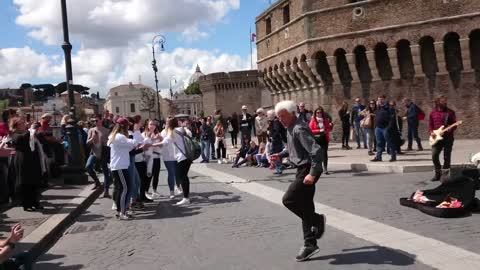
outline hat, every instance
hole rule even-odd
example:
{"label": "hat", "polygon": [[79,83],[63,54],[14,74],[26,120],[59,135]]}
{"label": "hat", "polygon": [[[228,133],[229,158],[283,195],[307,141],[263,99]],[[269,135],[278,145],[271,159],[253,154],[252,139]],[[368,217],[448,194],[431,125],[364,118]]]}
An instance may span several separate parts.
{"label": "hat", "polygon": [[129,126],[129,121],[125,118],[124,118],[121,117],[117,119],[116,123],[122,126],[127,127]]}
{"label": "hat", "polygon": [[242,108],[242,110],[247,110],[247,106],[245,105],[243,105]]}
{"label": "hat", "polygon": [[41,118],[42,119],[48,118],[52,118],[53,117],[52,114],[48,113],[46,113],[42,115]]}

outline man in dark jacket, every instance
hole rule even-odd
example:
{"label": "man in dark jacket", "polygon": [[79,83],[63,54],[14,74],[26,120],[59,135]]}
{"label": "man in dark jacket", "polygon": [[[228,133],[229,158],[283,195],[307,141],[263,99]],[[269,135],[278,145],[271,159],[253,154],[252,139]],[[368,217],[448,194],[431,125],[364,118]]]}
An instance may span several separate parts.
{"label": "man in dark jacket", "polygon": [[[267,133],[268,139],[270,143],[270,149],[266,149],[268,150],[270,155],[277,154],[283,151],[284,145],[287,141],[286,134],[286,130],[275,115],[275,110],[271,110],[267,112],[268,124]],[[282,163],[281,159],[274,161],[275,170],[275,174],[283,174],[282,167]]]}
{"label": "man in dark jacket", "polygon": [[360,114],[365,108],[365,106],[361,104],[361,102],[360,97],[356,97],[358,98],[355,98],[355,103],[352,108],[351,117],[351,126],[353,126],[354,130],[354,134],[355,140],[357,143],[357,149],[361,149],[361,142],[363,142],[364,148],[367,149],[367,144],[366,135],[363,129],[360,125],[361,120],[365,117]]}
{"label": "man in dark jacket", "polygon": [[245,135],[250,141],[251,137],[253,119],[252,115],[247,112],[247,106],[243,104],[241,113],[239,116],[239,123],[242,141],[242,146],[244,143],[243,137],[244,139]]}
{"label": "man in dark jacket", "polygon": [[390,162],[396,161],[396,149],[395,145],[391,139],[389,132],[391,126],[394,122],[394,111],[391,109],[386,101],[386,96],[380,96],[377,101],[377,110],[375,114],[375,135],[377,142],[377,150],[376,157],[370,161],[377,162],[382,161],[382,154],[385,150],[386,144],[389,148],[389,152],[391,156]]}
{"label": "man in dark jacket", "polygon": [[208,163],[210,158],[210,147],[211,142],[214,137],[214,133],[212,128],[207,122],[205,118],[201,118],[200,121],[201,121],[200,132],[201,145],[202,159],[201,163]]}
{"label": "man in dark jacket", "polygon": [[421,139],[420,139],[418,134],[419,118],[418,119],[419,114],[423,113],[421,109],[414,103],[408,98],[404,98],[403,103],[406,107],[407,108],[406,115],[404,118],[407,122],[408,126],[408,146],[407,150],[412,151],[413,140],[414,138],[417,144],[418,150],[418,151],[422,151],[423,149],[421,142]]}

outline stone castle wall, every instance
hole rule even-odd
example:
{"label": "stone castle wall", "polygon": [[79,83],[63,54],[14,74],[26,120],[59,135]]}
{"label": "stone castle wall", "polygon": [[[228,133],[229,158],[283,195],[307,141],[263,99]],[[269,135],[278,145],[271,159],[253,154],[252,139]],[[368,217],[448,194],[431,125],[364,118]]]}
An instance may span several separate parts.
{"label": "stone castle wall", "polygon": [[[459,137],[478,138],[480,133],[480,26],[480,1],[467,0],[461,1],[431,1],[415,0],[393,1],[388,0],[352,1],[334,1],[292,0],[279,2],[257,17],[258,65],[262,73],[262,81],[272,93],[274,102],[287,99],[306,102],[312,109],[321,105],[333,115],[338,124],[337,112],[342,102],[346,100],[351,104],[354,97],[359,96],[366,102],[383,94],[398,102],[404,97],[410,97],[428,113],[432,110],[433,98],[443,93],[449,97],[449,104],[457,113],[458,118],[466,121],[457,133]],[[290,22],[283,25],[278,23],[282,16],[285,3],[290,5]],[[266,17],[272,21],[272,32],[268,35],[264,32]],[[422,121],[421,130],[426,137],[426,121]]]}

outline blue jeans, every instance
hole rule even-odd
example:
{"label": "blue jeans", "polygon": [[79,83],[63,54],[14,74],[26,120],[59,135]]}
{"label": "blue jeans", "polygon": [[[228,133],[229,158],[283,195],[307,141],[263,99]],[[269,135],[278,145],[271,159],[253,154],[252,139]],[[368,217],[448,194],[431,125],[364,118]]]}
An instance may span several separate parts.
{"label": "blue jeans", "polygon": [[127,196],[127,202],[130,202],[131,198],[134,202],[138,197],[139,195],[140,181],[140,177],[135,165],[135,158],[134,156],[130,156],[130,164],[128,168],[129,176],[129,182],[130,180]]}
{"label": "blue jeans", "polygon": [[375,128],[375,135],[377,142],[377,148],[376,159],[381,160],[382,160],[382,154],[385,150],[385,146],[389,147],[389,151],[392,159],[396,159],[396,150],[394,145],[386,128],[377,128],[379,127]]}
{"label": "blue jeans", "polygon": [[[102,159],[100,160],[101,164],[101,168],[104,175],[104,192],[107,193],[111,184],[111,178],[110,171],[108,167],[108,164],[106,159]],[[98,161],[97,157],[92,154],[88,157],[85,168],[90,176],[94,179],[98,179],[94,170],[94,166],[97,161]]]}
{"label": "blue jeans", "polygon": [[177,161],[164,161],[165,166],[167,170],[168,176],[168,184],[170,191],[174,191],[175,183],[175,173],[176,169]]}
{"label": "blue jeans", "polygon": [[201,153],[202,151],[201,157],[202,155],[202,160],[207,161],[209,161],[210,157],[210,143],[212,143],[208,140],[201,140]]}
{"label": "blue jeans", "polygon": [[361,137],[363,144],[366,149],[367,145],[366,131],[360,126],[360,122],[354,121],[354,134],[357,144],[360,148],[361,144],[360,137]]}

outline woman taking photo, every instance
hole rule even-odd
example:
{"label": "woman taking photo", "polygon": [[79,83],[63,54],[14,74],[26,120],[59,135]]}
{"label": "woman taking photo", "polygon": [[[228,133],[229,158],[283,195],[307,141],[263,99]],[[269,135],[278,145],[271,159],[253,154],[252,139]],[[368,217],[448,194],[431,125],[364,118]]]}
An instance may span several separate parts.
{"label": "woman taking photo", "polygon": [[322,148],[323,164],[323,170],[326,175],[329,175],[328,168],[328,148],[330,139],[329,134],[331,130],[331,124],[322,107],[318,107],[314,112],[314,116],[311,120],[309,124],[310,129],[311,129],[315,139],[316,143]]}
{"label": "woman taking photo", "polygon": [[129,121],[124,118],[119,118],[110,135],[107,144],[111,150],[110,164],[112,176],[114,180],[114,191],[113,195],[117,211],[117,216],[122,220],[127,220],[131,218],[125,213],[129,202],[127,195],[130,183],[129,174],[130,157],[129,152],[135,148],[135,144],[134,140],[128,138],[128,133]]}
{"label": "woman taking photo", "polygon": [[351,124],[350,123],[350,112],[348,109],[348,102],[344,101],[341,108],[338,113],[339,116],[342,124],[342,149],[350,150],[352,148],[347,144],[349,143],[350,131]]}

